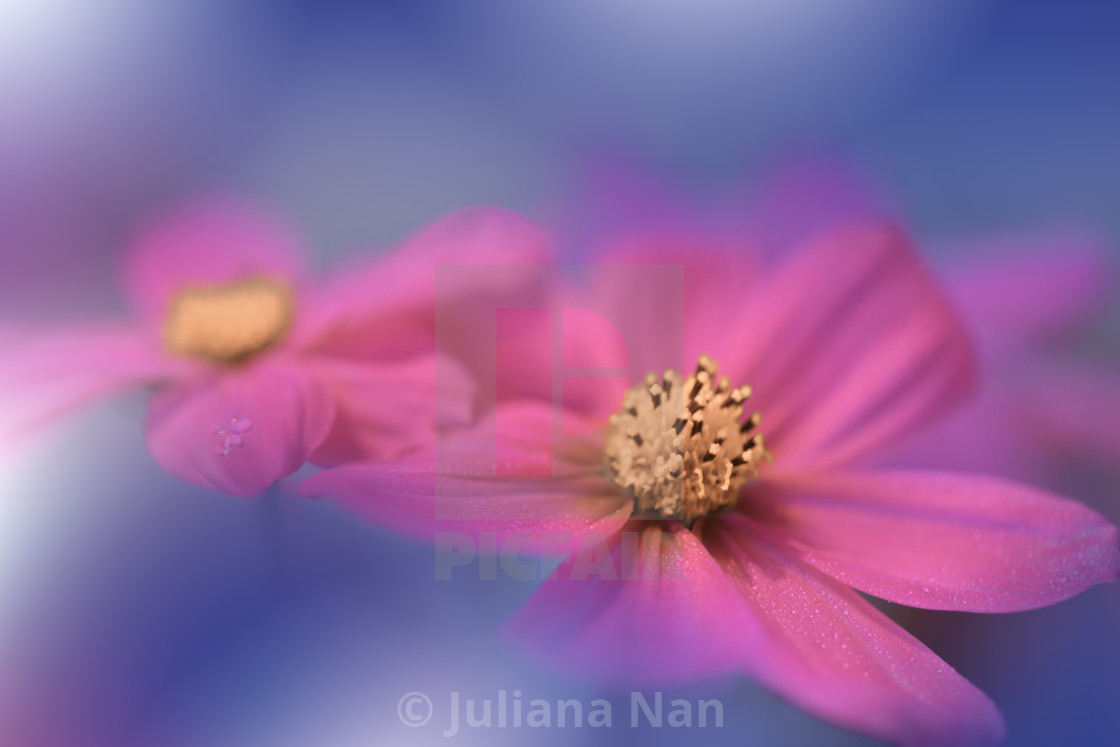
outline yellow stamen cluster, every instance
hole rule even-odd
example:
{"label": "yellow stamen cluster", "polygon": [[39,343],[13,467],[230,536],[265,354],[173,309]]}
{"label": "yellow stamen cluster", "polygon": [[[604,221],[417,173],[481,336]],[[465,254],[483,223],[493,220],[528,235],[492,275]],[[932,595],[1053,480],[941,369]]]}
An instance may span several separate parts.
{"label": "yellow stamen cluster", "polygon": [[635,515],[678,519],[689,525],[705,515],[736,505],[743,486],[757,474],[760,462],[767,457],[761,434],[750,435],[761,421],[757,412],[743,422],[744,404],[752,392],[748,386],[731,389],[727,376],[716,380],[717,366],[707,355],[700,357],[695,373],[683,379],[676,371],[667,370],[659,382],[652,372],[642,382],[626,390],[621,411],[611,417],[605,432],[604,463],[608,478],[628,491],[635,500]]}
{"label": "yellow stamen cluster", "polygon": [[290,328],[294,310],[294,299],[291,289],[285,284],[264,278],[254,277],[219,286],[186,287],[177,294],[170,305],[163,331],[165,346],[178,355],[206,358],[228,363],[239,362],[269,347],[279,341]]}

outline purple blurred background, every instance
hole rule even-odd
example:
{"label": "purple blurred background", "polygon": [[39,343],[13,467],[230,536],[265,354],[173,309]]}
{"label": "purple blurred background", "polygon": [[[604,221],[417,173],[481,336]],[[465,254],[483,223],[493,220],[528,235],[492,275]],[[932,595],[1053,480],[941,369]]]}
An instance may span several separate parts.
{"label": "purple blurred background", "polygon": [[[786,158],[835,153],[891,189],[892,201],[936,263],[940,247],[1012,233],[1085,229],[1120,247],[1120,6],[1096,2],[922,0],[890,4],[868,0],[641,0],[545,2],[143,2],[139,0],[0,0],[0,319],[42,321],[120,310],[116,261],[137,223],[179,198],[214,187],[244,191],[284,211],[302,228],[319,263],[386,246],[451,208],[497,202],[553,225],[587,161],[605,153],[639,163],[696,200],[733,194]],[[500,688],[546,699],[599,697],[599,689],[536,669],[505,646],[496,628],[533,587],[507,579],[435,581],[431,551],[361,523],[329,503],[300,501],[281,485],[260,501],[235,500],[186,485],[158,470],[143,449],[139,398],[100,406],[0,457],[0,744],[27,747],[339,747],[440,744],[448,693],[493,699]],[[1120,744],[1120,592],[1101,586],[1055,609],[993,617],[923,613],[904,618],[915,633],[995,699],[1010,721],[1009,745]],[[864,740],[816,722],[746,681],[719,681],[682,688],[665,697],[720,698],[726,711],[723,729],[475,729],[454,737],[457,744],[866,744]],[[1120,521],[1115,477],[1098,465],[1073,463],[1055,485]],[[437,717],[425,728],[407,729],[397,718],[397,700],[408,691],[425,691],[436,703]],[[1087,344],[1116,353],[1116,309]],[[624,695],[616,704],[616,722],[629,712]]]}

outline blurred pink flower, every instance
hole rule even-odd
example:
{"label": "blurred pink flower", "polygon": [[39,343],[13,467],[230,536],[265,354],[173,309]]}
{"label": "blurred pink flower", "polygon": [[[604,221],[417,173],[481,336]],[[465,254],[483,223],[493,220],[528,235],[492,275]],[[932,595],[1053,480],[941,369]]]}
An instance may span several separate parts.
{"label": "blurred pink flower", "polygon": [[1069,343],[1088,336],[1100,320],[1112,287],[1112,272],[1101,242],[1079,234],[1005,238],[959,245],[940,269],[948,290],[979,346],[983,388],[968,405],[913,441],[907,443],[891,458],[898,462],[937,465],[958,469],[981,469],[1020,479],[1055,482],[1062,467],[1095,459],[1111,467],[1120,464],[1120,442],[1112,425],[1120,420],[1120,365],[1107,356],[1073,352]]}
{"label": "blurred pink flower", "polygon": [[[62,330],[6,329],[0,339],[0,441],[22,436],[29,427],[82,403],[139,386],[154,386],[145,433],[150,452],[166,470],[191,482],[235,496],[255,496],[308,460],[321,464],[399,454],[430,439],[438,423],[464,423],[472,413],[473,383],[461,363],[435,352],[436,265],[496,264],[512,266],[502,282],[531,284],[534,271],[524,266],[542,257],[543,235],[514,214],[484,208],[450,215],[409,240],[397,252],[347,268],[324,282],[307,275],[296,237],[270,216],[230,200],[209,200],[183,207],[143,231],[127,259],[124,278],[135,316],[129,321],[78,323]],[[449,297],[507,293],[510,287],[449,278],[440,291]]]}
{"label": "blurred pink flower", "polygon": [[[1007,613],[1056,603],[1120,573],[1116,527],[1076,502],[990,476],[939,471],[875,470],[866,466],[893,443],[960,404],[973,388],[973,359],[967,333],[899,232],[871,226],[826,235],[776,262],[698,246],[631,244],[607,253],[593,269],[594,308],[615,325],[596,324],[569,298],[562,328],[563,359],[582,357],[582,365],[627,365],[670,372],[613,387],[607,378],[564,379],[562,399],[582,405],[578,414],[535,399],[499,403],[488,420],[400,460],[326,470],[303,483],[304,494],[332,497],[373,520],[425,537],[444,531],[492,541],[507,552],[525,551],[527,534],[539,550],[571,553],[509,624],[509,632],[538,657],[576,673],[621,682],[673,681],[726,672],[747,673],[799,706],[836,724],[905,745],[996,744],[1005,730],[997,709],[985,695],[856,592],[919,608]],[[683,267],[683,318],[674,318],[673,306],[626,270],[655,264]],[[743,419],[747,383],[762,421]],[[639,332],[621,340],[616,328],[629,317]]]}

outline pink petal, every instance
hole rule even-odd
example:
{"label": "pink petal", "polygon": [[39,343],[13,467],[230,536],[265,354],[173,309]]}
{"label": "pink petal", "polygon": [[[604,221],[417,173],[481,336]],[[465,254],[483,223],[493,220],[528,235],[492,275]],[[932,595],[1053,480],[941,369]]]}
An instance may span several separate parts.
{"label": "pink petal", "polygon": [[588,272],[591,288],[585,292],[567,286],[562,294],[561,361],[551,360],[551,335],[546,318],[534,335],[525,334],[525,349],[536,343],[535,355],[521,355],[519,368],[502,361],[505,368],[523,371],[535,360],[535,377],[548,385],[525,393],[550,398],[553,376],[563,377],[563,406],[597,417],[597,429],[620,407],[624,390],[651,371],[660,373],[668,369],[691,370],[700,354],[718,348],[725,333],[727,312],[743,291],[750,289],[760,276],[755,256],[743,247],[736,248],[703,240],[696,235],[633,235],[628,240],[604,249]]}
{"label": "pink petal", "polygon": [[650,371],[663,372],[666,368],[691,369],[700,355],[722,349],[728,333],[729,312],[740,304],[743,297],[752,293],[762,274],[761,260],[750,248],[705,240],[698,234],[637,236],[608,248],[601,253],[592,274],[593,310],[608,318],[619,331],[619,341],[626,346],[621,356],[630,362],[632,378],[636,380]]}
{"label": "pink petal", "polygon": [[726,333],[719,350],[711,352],[732,381],[750,383],[756,395],[751,404],[761,411],[765,436],[775,456],[774,470],[796,469],[806,463],[841,463],[863,458],[952,408],[971,392],[974,379],[973,357],[968,337],[940,292],[899,231],[885,226],[870,226],[825,237],[794,256],[746,298],[741,311],[722,323]]}
{"label": "pink petal", "polygon": [[1101,460],[1106,464],[1120,464],[1120,442],[1114,424],[1120,421],[1120,367],[1113,362],[1097,360],[1059,360],[1057,355],[1022,349],[989,368],[981,396],[947,420],[901,443],[883,463],[898,466],[992,473],[1032,483],[1050,484],[1060,473],[1062,466],[1087,458]]}
{"label": "pink petal", "polygon": [[565,200],[565,208],[556,223],[564,233],[564,254],[575,262],[584,262],[590,248],[600,252],[603,246],[678,244],[686,237],[691,245],[740,245],[742,232],[725,225],[724,214],[739,212],[739,204],[730,210],[712,200],[710,194],[701,200],[681,189],[678,182],[647,170],[643,165],[626,159],[600,153],[580,163]]}
{"label": "pink petal", "polygon": [[113,395],[142,384],[185,374],[192,369],[188,364],[170,358],[135,329],[126,325],[105,324],[44,332],[26,330],[12,334],[11,340],[0,353],[0,442],[21,437],[27,430],[42,424],[54,417],[93,400]]}
{"label": "pink petal", "polygon": [[[625,341],[618,328],[599,312],[581,305],[563,307],[561,314],[561,363],[566,368],[616,368],[623,369],[630,365],[630,359]],[[546,339],[551,345],[551,339]]]}
{"label": "pink petal", "polygon": [[801,563],[743,517],[722,517],[697,530],[703,542],[674,522],[630,522],[623,532],[595,544],[584,543],[507,624],[507,632],[531,655],[574,675],[642,687],[736,671],[748,674],[797,705],[836,724],[904,745],[996,744],[1003,734],[1002,720],[991,702],[956,672],[855,593]]}
{"label": "pink petal", "polygon": [[1093,314],[1101,310],[1111,288],[1108,256],[1100,241],[1085,235],[1070,234],[1038,237],[1009,238],[957,247],[960,258],[944,267],[948,288],[966,320],[990,347],[1000,348],[1053,336],[1089,323]]}
{"label": "pink petal", "polygon": [[[490,406],[494,401],[508,401],[524,398],[552,401],[554,385],[562,374],[556,358],[555,329],[557,319],[567,326],[568,314],[554,309],[550,303],[526,308],[497,308],[495,320],[494,363],[492,371],[485,366],[476,366],[484,396],[488,379],[495,381],[492,396],[483,398],[482,407]],[[562,339],[566,339],[568,333],[561,331]]]}
{"label": "pink petal", "polygon": [[873,465],[909,469],[929,469],[962,472],[977,472],[1009,478],[1033,484],[1046,484],[1053,476],[1056,452],[1040,444],[1039,426],[1021,413],[1019,404],[995,390],[1004,388],[994,375],[986,381],[986,391],[979,397],[945,419],[900,442],[896,447],[885,452]]}
{"label": "pink petal", "polygon": [[435,441],[439,432],[468,424],[471,417],[474,382],[460,365],[445,356],[426,355],[397,363],[356,363],[329,359],[313,362],[317,376],[331,386],[336,402],[337,416],[329,437],[315,451],[311,460],[320,465],[334,465],[366,459],[383,459],[396,457]]}
{"label": "pink petal", "polygon": [[751,191],[739,213],[743,233],[772,254],[778,254],[795,248],[824,231],[840,229],[869,220],[896,214],[886,198],[867,176],[838,160],[825,157],[811,157],[787,160],[764,172]]}
{"label": "pink petal", "polygon": [[632,382],[629,355],[620,330],[581,295],[568,294],[562,302],[550,302],[544,307],[499,309],[497,314],[496,375],[496,401],[530,398],[552,401],[559,386],[559,398],[564,408],[585,415],[599,415],[598,423],[589,423],[595,430],[605,425],[606,417],[617,409],[625,391]]}
{"label": "pink petal", "polygon": [[[297,331],[298,340],[310,350],[340,357],[385,357],[433,351],[437,320],[446,325],[461,320],[468,336],[463,350],[470,354],[481,322],[469,316],[472,311],[493,315],[495,308],[538,305],[542,297],[543,264],[550,259],[547,235],[517,214],[494,208],[481,208],[454,213],[427,227],[390,255],[346,269],[336,275],[337,279],[314,295]],[[460,328],[448,329],[442,337],[453,342]],[[491,349],[488,363],[494,364]]]}
{"label": "pink petal", "polygon": [[128,292],[141,314],[154,325],[161,321],[171,297],[185,285],[221,285],[236,279],[257,276],[293,281],[302,274],[300,242],[285,225],[266,212],[236,200],[216,197],[184,205],[148,226],[135,241],[124,268]]}
{"label": "pink petal", "polygon": [[1059,361],[1038,356],[1023,356],[1013,373],[1008,373],[1003,384],[1006,396],[1022,419],[1028,423],[1027,431],[1039,450],[1052,458],[1063,456],[1076,457],[1089,456],[1104,460],[1114,466],[1120,463],[1120,441],[1115,424],[1120,421],[1120,367],[1115,362],[1083,361]]}
{"label": "pink petal", "polygon": [[601,477],[597,450],[584,442],[553,445],[554,419],[552,408],[536,401],[502,404],[475,428],[457,431],[428,448],[397,460],[330,469],[306,479],[301,488],[303,495],[333,499],[377,523],[429,540],[438,532],[488,533],[496,536],[527,535],[549,544],[569,542],[573,536],[619,526],[628,518],[632,503]]}
{"label": "pink petal", "polygon": [[600,681],[637,686],[694,679],[722,672],[743,670],[736,654],[739,639],[751,639],[758,631],[748,618],[736,590],[697,538],[676,522],[631,521],[621,531],[605,537],[588,536],[507,623],[506,632],[533,657],[559,670]]}
{"label": "pink petal", "polygon": [[190,482],[234,496],[247,497],[261,494],[276,480],[297,470],[327,436],[334,419],[334,403],[328,388],[307,372],[273,362],[238,370],[225,371],[160,390],[151,401],[147,423],[147,442],[154,457],[167,471]]}
{"label": "pink petal", "polygon": [[[702,532],[705,544],[738,588],[739,598],[762,633],[743,637],[738,645],[729,641],[728,656],[736,656],[757,679],[795,704],[833,723],[900,745],[994,745],[1003,739],[1004,725],[995,705],[978,689],[856,593],[800,562],[781,542],[742,515],[728,515],[710,523]],[[760,636],[763,640],[760,651],[751,647]]]}
{"label": "pink petal", "polygon": [[743,510],[760,512],[794,542],[804,561],[845,584],[878,597],[916,607],[984,612],[1009,612],[1036,608],[1062,601],[1097,583],[1116,580],[1120,572],[1120,533],[1106,519],[1078,503],[1002,479],[954,473],[900,471],[807,476],[774,485]]}
{"label": "pink petal", "polygon": [[620,390],[610,385],[609,378],[625,371],[626,351],[618,331],[607,319],[568,297],[562,303],[550,297],[527,299],[532,305],[484,309],[472,304],[460,305],[454,325],[448,319],[441,327],[439,349],[458,351],[459,357],[468,361],[479,383],[479,409],[487,409],[495,402],[529,399],[552,401],[557,392],[564,407],[582,414],[608,412],[616,409],[630,378],[625,376],[626,385]]}

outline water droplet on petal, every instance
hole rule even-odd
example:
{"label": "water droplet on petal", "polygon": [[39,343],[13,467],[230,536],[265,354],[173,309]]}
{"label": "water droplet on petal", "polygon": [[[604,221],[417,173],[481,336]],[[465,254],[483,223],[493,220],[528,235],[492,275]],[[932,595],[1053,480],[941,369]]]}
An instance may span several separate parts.
{"label": "water droplet on petal", "polygon": [[227,422],[228,427],[239,433],[244,433],[253,429],[252,423],[248,418],[242,415],[234,415]]}
{"label": "water droplet on petal", "polygon": [[214,430],[212,436],[212,440],[216,453],[223,455],[228,455],[235,450],[244,447],[244,438],[238,431],[226,426],[222,426]]}

